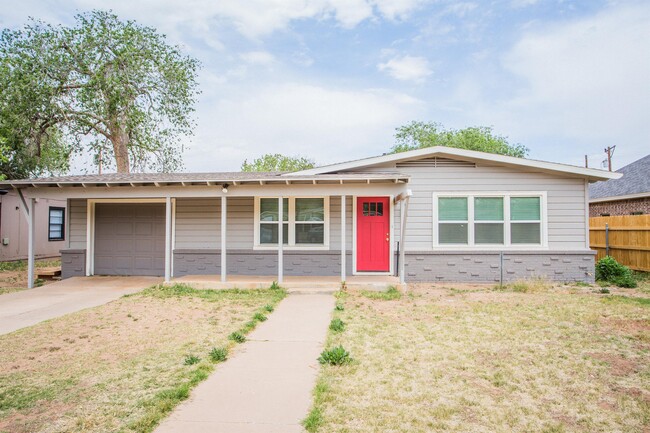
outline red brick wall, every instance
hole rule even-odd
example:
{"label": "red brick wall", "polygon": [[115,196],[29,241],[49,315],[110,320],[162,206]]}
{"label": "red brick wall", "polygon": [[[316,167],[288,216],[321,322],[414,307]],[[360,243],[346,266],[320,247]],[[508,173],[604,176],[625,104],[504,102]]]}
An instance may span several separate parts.
{"label": "red brick wall", "polygon": [[650,197],[645,197],[643,198],[595,203],[590,203],[589,207],[590,211],[590,217],[602,216],[604,214],[608,214],[612,216],[617,215],[629,215],[635,212],[641,212],[644,214],[650,214]]}

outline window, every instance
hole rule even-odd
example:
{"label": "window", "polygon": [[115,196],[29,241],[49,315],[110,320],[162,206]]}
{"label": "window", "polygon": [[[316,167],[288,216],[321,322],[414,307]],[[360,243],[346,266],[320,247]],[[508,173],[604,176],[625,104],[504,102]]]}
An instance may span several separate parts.
{"label": "window", "polygon": [[[289,246],[298,246],[302,247],[317,246],[328,246],[327,231],[328,209],[328,200],[321,197],[314,198],[310,197],[303,198],[283,198],[283,216],[282,220],[283,236],[283,244]],[[257,198],[256,203],[256,214],[258,231],[255,244],[262,247],[266,246],[271,247],[277,246],[278,240],[278,232],[280,224],[278,216],[278,198]]]}
{"label": "window", "polygon": [[48,220],[49,224],[48,231],[48,241],[60,241],[64,240],[65,212],[65,208],[55,207],[49,207],[49,216]]}
{"label": "window", "polygon": [[522,195],[516,194],[490,195],[478,194],[459,195],[455,194],[445,195],[434,195],[435,216],[436,220],[434,226],[436,231],[434,244],[438,245],[463,246],[495,246],[542,245],[543,241],[543,193]]}

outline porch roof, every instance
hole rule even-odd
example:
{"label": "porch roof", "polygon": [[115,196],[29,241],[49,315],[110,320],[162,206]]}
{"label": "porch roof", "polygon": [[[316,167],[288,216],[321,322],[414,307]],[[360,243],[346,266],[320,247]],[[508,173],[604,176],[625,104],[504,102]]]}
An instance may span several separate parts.
{"label": "porch roof", "polygon": [[148,186],[162,187],[169,186],[269,185],[324,184],[402,183],[408,183],[409,176],[401,173],[389,172],[324,174],[289,176],[282,172],[216,172],[212,173],[115,173],[96,175],[78,175],[15,180],[8,180],[0,182],[0,188],[57,187],[106,187],[129,186],[133,187]]}

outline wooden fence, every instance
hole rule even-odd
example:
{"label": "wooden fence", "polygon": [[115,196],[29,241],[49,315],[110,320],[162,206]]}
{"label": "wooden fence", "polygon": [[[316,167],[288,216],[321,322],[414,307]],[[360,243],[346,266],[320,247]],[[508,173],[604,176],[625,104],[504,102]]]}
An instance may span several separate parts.
{"label": "wooden fence", "polygon": [[621,263],[635,270],[650,271],[650,215],[626,215],[622,216],[594,217],[590,218],[590,247],[597,251],[597,260],[606,255],[606,223],[608,227],[609,254]]}

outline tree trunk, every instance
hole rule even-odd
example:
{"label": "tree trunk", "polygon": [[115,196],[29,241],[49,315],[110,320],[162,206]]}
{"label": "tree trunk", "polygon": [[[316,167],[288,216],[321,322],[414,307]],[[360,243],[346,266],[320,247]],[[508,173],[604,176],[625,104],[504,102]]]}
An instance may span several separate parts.
{"label": "tree trunk", "polygon": [[127,132],[122,128],[117,128],[119,129],[112,134],[111,140],[113,147],[116,162],[117,172],[120,173],[130,173],[130,166],[128,150],[128,146],[130,138]]}

